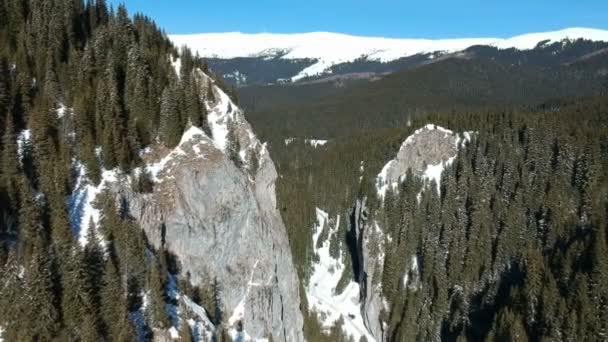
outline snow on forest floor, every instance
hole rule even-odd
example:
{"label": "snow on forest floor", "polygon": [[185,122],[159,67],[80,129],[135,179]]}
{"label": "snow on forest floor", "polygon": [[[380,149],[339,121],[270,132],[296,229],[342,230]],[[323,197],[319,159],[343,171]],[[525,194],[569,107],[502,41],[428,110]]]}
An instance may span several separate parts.
{"label": "snow on forest floor", "polygon": [[100,183],[94,186],[87,176],[85,166],[76,160],[74,163],[77,174],[76,184],[72,193],[68,198],[69,218],[74,236],[78,237],[79,243],[83,246],[87,244],[89,231],[90,226],[98,227],[101,214],[100,210],[95,207],[95,202],[98,196],[108,184],[117,181],[117,172],[104,170],[102,176]]}

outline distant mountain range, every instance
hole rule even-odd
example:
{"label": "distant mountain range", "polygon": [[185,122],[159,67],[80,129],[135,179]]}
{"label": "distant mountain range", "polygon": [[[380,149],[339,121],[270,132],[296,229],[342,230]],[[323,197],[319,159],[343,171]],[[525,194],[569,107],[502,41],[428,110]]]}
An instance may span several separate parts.
{"label": "distant mountain range", "polygon": [[[171,35],[170,39],[177,45],[186,45],[203,57],[208,58],[210,67],[224,76],[226,80],[236,86],[298,82],[315,80],[331,77],[371,77],[378,74],[385,74],[435,62],[449,57],[468,58],[481,55],[515,64],[547,64],[552,65],[571,62],[586,55],[597,53],[608,46],[608,31],[588,28],[570,28],[558,31],[526,34],[506,39],[490,38],[438,39],[397,39],[370,37],[360,37],[334,33],[321,32],[298,34],[265,34],[221,33],[182,35]],[[588,44],[574,44],[582,40]]]}

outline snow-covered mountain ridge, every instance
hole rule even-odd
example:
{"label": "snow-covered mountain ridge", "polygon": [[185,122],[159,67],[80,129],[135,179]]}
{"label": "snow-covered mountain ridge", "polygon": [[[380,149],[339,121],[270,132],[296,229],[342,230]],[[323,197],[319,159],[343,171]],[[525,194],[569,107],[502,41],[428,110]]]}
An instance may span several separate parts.
{"label": "snow-covered mountain ridge", "polygon": [[569,28],[563,30],[539,33],[531,33],[508,38],[469,38],[447,39],[404,39],[354,36],[343,34],[324,32],[319,32],[296,34],[247,34],[238,32],[179,35],[171,35],[170,39],[177,45],[186,45],[204,57],[227,59],[242,57],[280,58],[290,60],[300,60],[307,59],[316,61],[291,78],[293,82],[303,78],[324,73],[334,65],[351,62],[363,58],[371,61],[388,62],[405,57],[421,54],[431,54],[430,59],[435,55],[460,51],[476,45],[494,46],[500,49],[514,48],[520,50],[534,49],[541,41],[545,44],[569,40],[583,39],[608,42],[608,31],[588,28]]}

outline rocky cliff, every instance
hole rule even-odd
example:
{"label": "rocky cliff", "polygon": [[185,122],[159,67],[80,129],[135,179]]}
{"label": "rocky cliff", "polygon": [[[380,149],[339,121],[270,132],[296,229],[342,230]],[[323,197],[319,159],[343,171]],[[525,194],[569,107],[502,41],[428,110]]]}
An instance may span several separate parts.
{"label": "rocky cliff", "polygon": [[[271,338],[275,341],[302,341],[303,320],[300,310],[298,278],[293,263],[285,227],[277,209],[274,184],[278,174],[265,146],[261,144],[254,135],[242,112],[210,78],[200,72],[201,94],[207,94],[210,86],[216,100],[208,103],[211,137],[199,128],[191,127],[185,132],[179,145],[169,152],[158,147],[151,149],[144,154],[148,171],[155,182],[153,192],[149,194],[134,193],[125,182],[114,182],[108,185],[120,200],[127,205],[129,212],[143,227],[151,244],[157,248],[164,246],[180,260],[182,277],[187,275],[194,286],[216,281],[220,288],[220,301],[224,322],[234,339],[245,340]],[[229,152],[237,152],[236,162]]]}

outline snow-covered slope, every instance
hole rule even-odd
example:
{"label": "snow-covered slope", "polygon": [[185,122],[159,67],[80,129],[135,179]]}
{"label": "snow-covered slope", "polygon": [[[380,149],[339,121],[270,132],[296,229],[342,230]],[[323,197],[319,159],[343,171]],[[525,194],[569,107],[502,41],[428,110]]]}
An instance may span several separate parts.
{"label": "snow-covered slope", "polygon": [[413,55],[438,52],[446,53],[460,51],[475,45],[486,45],[495,46],[501,49],[514,48],[524,50],[533,48],[541,41],[557,42],[566,39],[577,39],[582,38],[597,41],[608,41],[608,31],[585,28],[570,28],[558,31],[527,34],[505,39],[499,38],[473,38],[451,39],[395,39],[372,37],[362,37],[336,33],[320,32],[297,34],[247,34],[235,32],[182,35],[171,35],[170,38],[177,46],[186,45],[204,57],[213,57],[227,59],[239,57],[271,57],[280,56],[285,59],[311,59],[317,61],[293,77],[292,82],[306,77],[322,74],[334,65],[353,61],[363,57],[369,60],[386,62]]}
{"label": "snow-covered slope", "polygon": [[[338,234],[338,227],[340,223],[340,215],[336,219],[335,224],[330,223],[329,214],[317,208],[316,212],[317,218],[313,240],[314,245],[319,247],[315,251],[319,259],[313,267],[313,271],[306,289],[307,298],[312,310],[316,312],[324,328],[328,330],[339,320],[343,320],[342,328],[345,333],[353,337],[354,341],[359,341],[364,335],[368,342],[375,341],[374,337],[368,332],[364,324],[361,314],[360,291],[359,284],[351,280],[342,292],[337,294],[335,290],[345,266],[341,256],[336,259],[330,255],[330,241],[333,234]],[[324,241],[319,241],[322,237],[323,231],[327,229],[327,236]]]}

